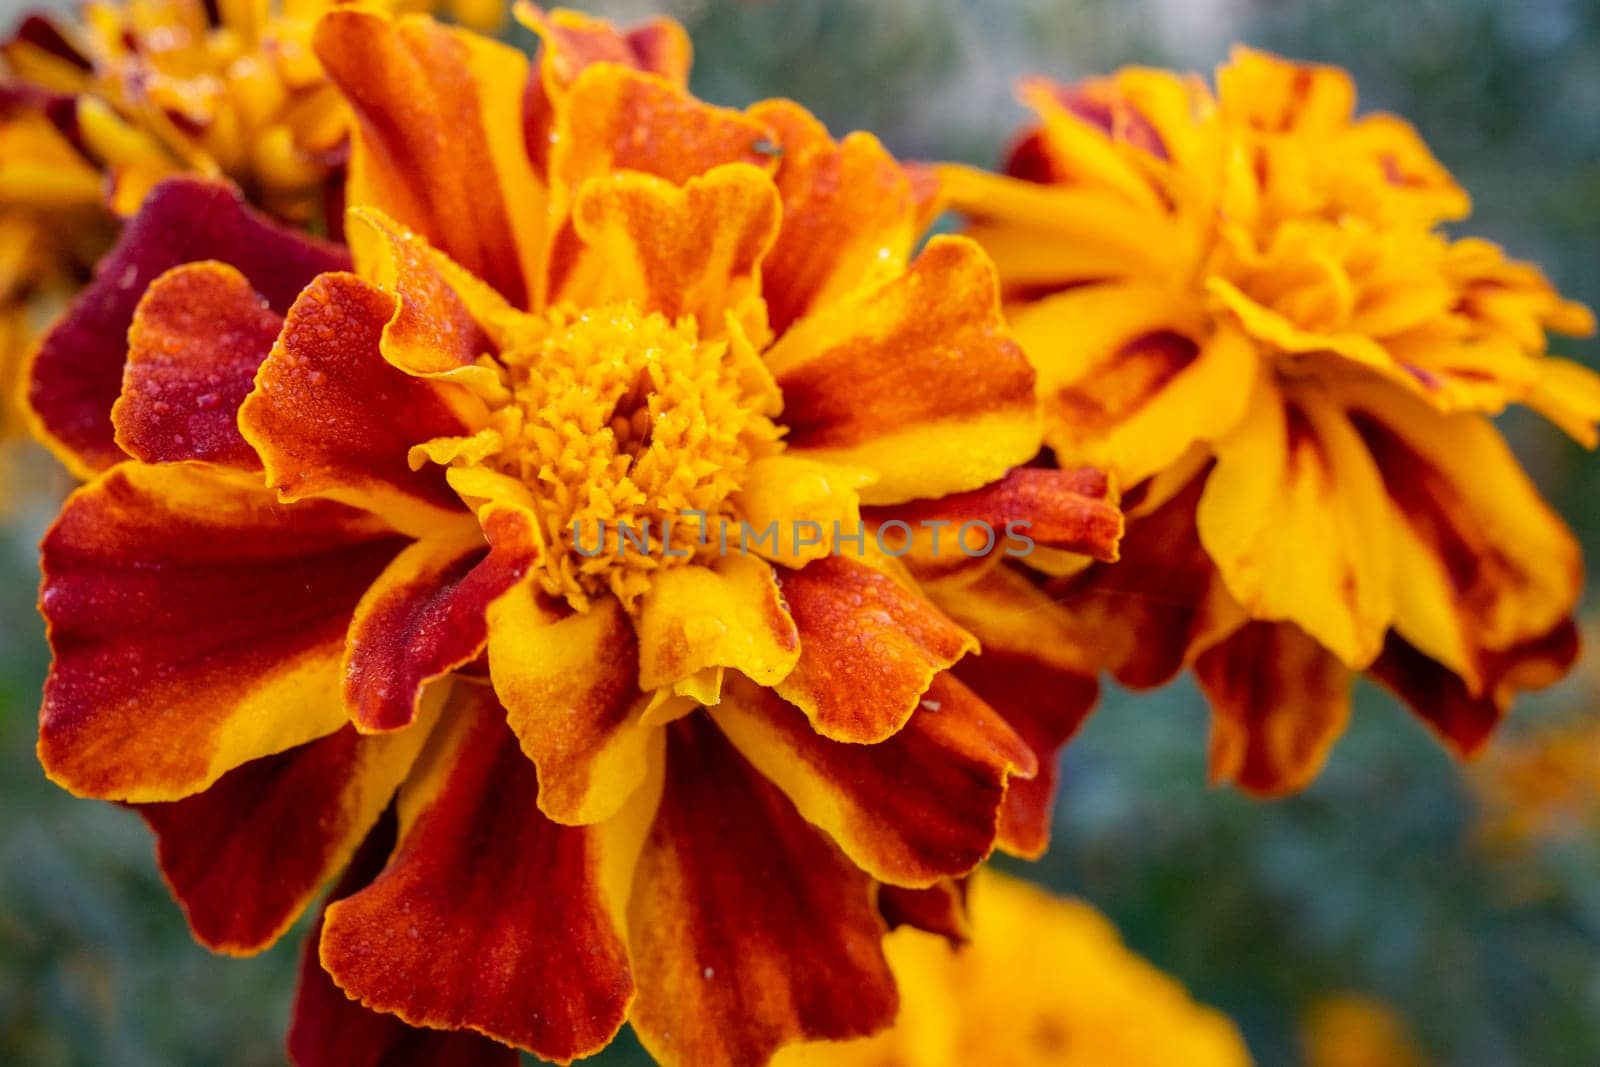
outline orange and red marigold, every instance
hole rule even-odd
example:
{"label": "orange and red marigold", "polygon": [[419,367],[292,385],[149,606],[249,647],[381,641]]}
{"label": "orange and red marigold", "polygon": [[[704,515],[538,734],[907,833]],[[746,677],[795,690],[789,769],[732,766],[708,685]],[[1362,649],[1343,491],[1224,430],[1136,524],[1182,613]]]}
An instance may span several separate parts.
{"label": "orange and red marigold", "polygon": [[1390,115],[1355,116],[1355,89],[1346,73],[1239,48],[1211,89],[1197,78],[1137,67],[1071,86],[1030,79],[1021,92],[1041,120],[1020,138],[1003,177],[944,167],[941,185],[997,264],[1010,323],[1038,371],[1046,441],[1059,463],[1102,466],[1122,482],[1130,525],[1119,564],[1051,567],[1047,581],[1000,569],[963,594],[967,600],[1032,597],[1053,615],[1062,647],[1094,651],[1091,664],[1138,688],[1158,684],[1190,665],[1213,706],[1211,775],[1260,793],[1295,790],[1313,778],[1348,718],[1353,677],[1365,672],[1396,692],[1459,755],[1480,749],[1518,690],[1548,685],[1570,669],[1577,647],[1570,615],[1583,581],[1577,543],[1532,486],[1489,419],[1512,403],[1527,404],[1591,447],[1600,410],[1600,379],[1578,364],[1546,355],[1546,334],[1592,332],[1588,309],[1561,299],[1537,269],[1478,239],[1449,239],[1439,227],[1468,213],[1468,198],[1407,123]]}
{"label": "orange and red marigold", "polygon": [[[936,238],[912,261],[923,206],[905,172],[867,134],[836,141],[793,103],[714,109],[687,95],[688,42],[669,22],[622,34],[576,15],[525,13],[545,42],[536,70],[515,50],[425,20],[343,10],[320,21],[313,47],[355,116],[348,181],[350,251],[295,235],[254,214],[226,186],[190,177],[160,183],[35,362],[29,397],[48,438],[94,479],[73,497],[44,542],[42,605],[54,650],[38,749],[51,778],[77,793],[137,804],[158,835],[161,865],[198,938],[222,952],[252,953],[281,935],[329,875],[347,871],[307,948],[290,1049],[301,1064],[377,1063],[390,1053],[510,1061],[512,1045],[562,1061],[602,1048],[626,1019],[665,1063],[761,1062],[787,1041],[857,1037],[891,1021],[896,993],[880,944],[889,922],[948,927],[960,879],[997,845],[1030,854],[1044,847],[1052,751],[1082,712],[970,669],[977,642],[922,594],[918,575],[993,569],[994,558],[941,560],[919,540],[903,558],[831,544],[833,530],[928,518],[1029,523],[1040,550],[1113,559],[1121,519],[1099,474],[1025,468],[1040,446],[1032,371],[1003,326],[991,263],[967,238]],[[830,534],[817,546],[782,538],[746,554],[713,552],[722,524],[811,521]],[[584,553],[578,530],[651,522],[647,553]],[[713,537],[662,539],[663,520],[703,513]]]}

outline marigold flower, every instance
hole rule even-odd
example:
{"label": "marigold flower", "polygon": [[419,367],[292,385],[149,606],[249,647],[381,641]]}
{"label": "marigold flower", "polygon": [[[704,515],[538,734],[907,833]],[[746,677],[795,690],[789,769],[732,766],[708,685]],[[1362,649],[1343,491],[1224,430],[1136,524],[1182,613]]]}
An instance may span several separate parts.
{"label": "marigold flower", "polygon": [[1210,774],[1260,793],[1284,793],[1310,781],[1348,718],[1351,679],[1364,671],[1393,690],[1461,756],[1476,753],[1519,690],[1546,685],[1568,670],[1576,650],[1569,614],[1582,583],[1578,545],[1529,482],[1488,418],[1514,402],[1530,406],[1591,447],[1600,410],[1600,379],[1577,364],[1546,355],[1546,332],[1590,333],[1591,313],[1561,298],[1539,271],[1480,239],[1448,239],[1438,226],[1467,214],[1468,199],[1407,123],[1390,115],[1355,116],[1352,80],[1339,69],[1297,64],[1241,47],[1219,72],[1214,93],[1198,79],[1137,68],[1067,87],[1032,79],[1021,90],[1041,120],[1019,140],[1004,177],[945,167],[944,189],[998,265],[1014,329],[1038,369],[1048,443],[1061,463],[1101,465],[1128,487],[1129,534],[1118,567],[1058,568],[1043,593],[1062,604],[1062,640],[1093,634],[1101,665],[1131,686],[1157,685],[1191,664],[1214,709]]}
{"label": "marigold flower", "polygon": [[1363,994],[1344,993],[1326,997],[1314,1004],[1305,1021],[1302,1040],[1307,1067],[1425,1067],[1427,1061],[1417,1046],[1407,1027],[1391,1006],[1379,999]]}
{"label": "marigold flower", "polygon": [[[866,531],[916,519],[1029,523],[1040,547],[1113,559],[1121,518],[1096,475],[1020,468],[1040,447],[1032,370],[1004,328],[992,265],[968,238],[936,238],[912,260],[921,209],[909,177],[869,134],[836,141],[798,105],[774,100],[740,113],[689,96],[687,38],[668,21],[621,34],[585,16],[523,11],[545,43],[537,69],[509,47],[423,19],[343,9],[321,19],[311,44],[355,116],[348,181],[350,253],[272,225],[217,182],[175,178],[158,186],[36,361],[30,396],[45,432],[101,475],[74,496],[44,542],[42,603],[54,649],[38,749],[49,776],[75,793],[137,803],[157,833],[162,867],[200,941],[242,954],[271,943],[366,839],[309,946],[290,1047],[301,1064],[350,1063],[349,1051],[431,1042],[402,1025],[478,1033],[561,1062],[602,1048],[626,1019],[664,1063],[761,1063],[784,1042],[867,1034],[893,1018],[895,989],[880,947],[885,918],[949,912],[957,878],[1044,816],[1037,792],[1011,791],[1052,755],[1027,743],[1028,707],[990,707],[949,672],[976,642],[925,599],[910,569]],[[634,549],[586,550],[602,523],[642,535]],[[779,531],[722,555],[723,533]],[[670,521],[699,513],[706,537]]]}
{"label": "marigold flower", "polygon": [[967,1064],[1074,1067],[1242,1067],[1252,1062],[1239,1032],[1224,1015],[1196,1004],[1177,982],[1128,950],[1109,921],[1085,902],[1058,898],[1027,884],[985,869],[971,879],[970,942],[953,946],[946,938],[912,927],[897,929],[887,941],[887,954],[901,991],[901,1011],[894,1028],[872,1037],[845,1042],[814,1043],[783,1050],[773,1061],[782,1067],[870,1065],[874,1067],[956,1067]]}

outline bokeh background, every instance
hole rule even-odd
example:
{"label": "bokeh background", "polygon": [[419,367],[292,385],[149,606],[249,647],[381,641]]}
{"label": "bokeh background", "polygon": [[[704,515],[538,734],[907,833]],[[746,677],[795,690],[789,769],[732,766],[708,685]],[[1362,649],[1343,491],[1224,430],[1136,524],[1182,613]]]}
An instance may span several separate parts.
{"label": "bokeh background", "polygon": [[[1463,1067],[1600,1064],[1600,652],[1592,651],[1573,681],[1524,703],[1485,759],[1463,774],[1406,714],[1375,691],[1362,691],[1354,723],[1318,783],[1298,798],[1266,805],[1204,786],[1205,709],[1187,683],[1141,698],[1113,691],[1065,756],[1055,847],[1042,864],[1013,866],[1029,877],[1091,900],[1115,920],[1132,946],[1238,1020],[1260,1065],[1305,1063],[1304,1019],[1331,996],[1356,992],[1388,1003],[1413,1033],[1425,1063]],[[1023,115],[1009,95],[1016,74],[1037,71],[1068,79],[1137,62],[1210,72],[1236,40],[1353,70],[1366,107],[1407,115],[1476,198],[1477,212],[1459,231],[1481,233],[1542,264],[1568,294],[1600,307],[1600,3],[1590,0],[880,0],[667,0],[574,5],[630,20],[663,10],[686,23],[697,45],[696,91],[731,106],[778,94],[804,101],[836,131],[871,129],[901,156],[993,163]],[[0,1065],[246,1065],[283,1063],[282,1038],[298,937],[249,962],[212,958],[191,942],[156,873],[149,839],[137,817],[111,806],[74,800],[44,781],[32,749],[44,654],[33,549],[49,513],[21,492],[24,513],[0,548]],[[1600,463],[1531,418],[1503,421],[1536,478],[1600,559]],[[37,5],[0,0],[0,26]],[[638,1063],[638,1050],[624,1043],[599,1062]],[[1600,347],[1585,341],[1562,349],[1595,364]],[[59,476],[43,463],[26,475],[40,489]]]}

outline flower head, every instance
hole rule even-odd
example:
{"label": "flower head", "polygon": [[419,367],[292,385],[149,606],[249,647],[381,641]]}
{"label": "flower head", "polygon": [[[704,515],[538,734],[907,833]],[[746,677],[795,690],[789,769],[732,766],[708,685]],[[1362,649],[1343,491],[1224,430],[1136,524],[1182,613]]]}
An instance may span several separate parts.
{"label": "flower head", "polygon": [[[283,932],[322,880],[370,842],[320,923],[290,1041],[302,1063],[338,1062],[339,1033],[354,1028],[471,1030],[563,1062],[603,1047],[626,1018],[664,1062],[762,1062],[783,1042],[869,1033],[892,1018],[896,994],[880,948],[886,910],[950,906],[954,883],[999,845],[1028,851],[1046,794],[1013,791],[1049,754],[949,672],[976,642],[926,598],[886,527],[936,515],[997,526],[1033,520],[1039,545],[1111,559],[1121,524],[1103,478],[1023,468],[1040,446],[1032,371],[1004,328],[991,264],[967,238],[936,238],[912,258],[920,209],[908,176],[870,135],[835,140],[801,108],[780,100],[741,112],[705,106],[683,89],[689,54],[681,29],[664,21],[624,34],[580,15],[525,10],[545,46],[536,69],[510,48],[424,19],[337,10],[318,23],[311,44],[354,116],[348,186],[350,255],[271,225],[218,184],[187,178],[158,185],[103,269],[36,361],[31,397],[48,434],[95,446],[79,463],[109,468],[72,499],[45,542],[43,602],[54,650],[38,748],[49,775],[75,792],[139,803],[160,837],[163,866],[200,939],[224,951],[253,952]],[[61,361],[115,347],[119,293],[140,291],[113,389]],[[213,225],[163,239],[200,209]],[[85,430],[109,418],[110,444]]]}
{"label": "flower head", "polygon": [[887,1067],[941,1067],[972,1063],[1072,1067],[1155,1067],[1174,1063],[1197,1067],[1244,1067],[1252,1062],[1237,1028],[1223,1015],[1195,1003],[1177,982],[1128,950],[1108,920],[1085,902],[1057,898],[1032,886],[986,869],[973,877],[970,892],[970,935],[951,940],[915,927],[898,928],[888,940],[888,958],[900,985],[903,1007],[893,1029],[855,1041],[803,1045],[784,1050],[773,1062],[784,1067],[802,1067],[806,1064]]}
{"label": "flower head", "polygon": [[1447,237],[1439,227],[1468,213],[1467,197],[1405,122],[1390,115],[1356,116],[1354,88],[1345,73],[1239,48],[1210,89],[1198,79],[1138,68],[1072,86],[1029,80],[1021,91],[1041,119],[1019,142],[1004,178],[947,167],[945,193],[971,217],[970,234],[996,258],[1016,334],[1038,369],[1048,442],[1061,463],[1102,465],[1129,487],[1130,530],[1122,566],[1080,568],[1047,584],[1069,631],[1099,638],[1099,663],[1131,685],[1155,685],[1191,663],[1214,708],[1211,775],[1269,794],[1299,787],[1313,777],[1348,716],[1351,678],[1366,671],[1399,693],[1460,754],[1476,752],[1518,690],[1550,683],[1570,666],[1575,646],[1569,615],[1582,579],[1577,544],[1528,481],[1488,418],[1513,403],[1529,405],[1590,446],[1600,411],[1600,378],[1546,352],[1546,333],[1590,333],[1593,316],[1559,296],[1539,271],[1480,239]]}

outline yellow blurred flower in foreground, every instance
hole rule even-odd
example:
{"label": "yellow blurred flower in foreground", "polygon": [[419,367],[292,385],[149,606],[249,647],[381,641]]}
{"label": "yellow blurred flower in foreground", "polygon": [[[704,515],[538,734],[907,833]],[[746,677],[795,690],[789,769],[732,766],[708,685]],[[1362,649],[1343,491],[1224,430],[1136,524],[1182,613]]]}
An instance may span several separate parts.
{"label": "yellow blurred flower in foreground", "polygon": [[1303,1031],[1305,1067],[1425,1067],[1426,1061],[1416,1046],[1403,1021],[1381,1000],[1358,994],[1338,994],[1318,1002],[1308,1014]]}
{"label": "yellow blurred flower in foreground", "polygon": [[885,946],[901,991],[901,1012],[893,1029],[852,1042],[805,1044],[782,1051],[774,1067],[854,1067],[1032,1067],[1233,1067],[1251,1062],[1241,1036],[1229,1019],[1192,1001],[1179,983],[1127,949],[1111,923],[1085,902],[1057,898],[1032,885],[986,870],[976,875],[969,895],[971,942],[954,950],[946,939],[909,926],[893,932]]}
{"label": "yellow blurred flower in foreground", "polygon": [[1353,679],[1364,672],[1395,691],[1460,756],[1478,752],[1519,690],[1550,684],[1569,669],[1577,646],[1569,615],[1583,581],[1578,545],[1523,472],[1489,418],[1513,403],[1530,406],[1591,447],[1600,410],[1600,378],[1578,364],[1546,355],[1546,333],[1587,334],[1595,325],[1588,309],[1562,299],[1540,272],[1479,238],[1451,239],[1439,227],[1468,213],[1468,198],[1405,121],[1387,114],[1356,116],[1354,83],[1341,69],[1294,63],[1240,47],[1218,73],[1215,92],[1198,78],[1135,67],[1070,86],[1030,79],[1021,93],[1041,119],[1019,142],[1004,177],[943,167],[943,189],[999,266],[1011,323],[1038,370],[1048,443],[1062,466],[1097,465],[1121,478],[1130,524],[1120,563],[1059,573],[1043,593],[1063,606],[1060,644],[1093,634],[1104,668],[1132,687],[1157,686],[1191,665],[1214,710],[1210,775],[1268,795],[1294,790],[1311,781],[1348,720]]}

